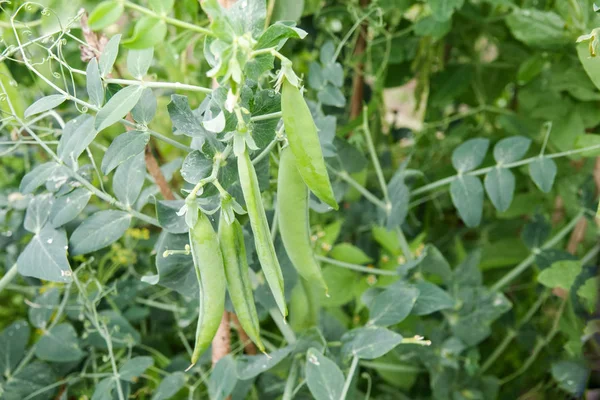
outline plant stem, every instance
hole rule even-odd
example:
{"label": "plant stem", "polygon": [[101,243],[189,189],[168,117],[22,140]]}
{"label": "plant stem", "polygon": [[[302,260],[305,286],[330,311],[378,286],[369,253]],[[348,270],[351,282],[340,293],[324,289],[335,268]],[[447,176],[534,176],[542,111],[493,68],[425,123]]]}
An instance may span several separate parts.
{"label": "plant stem", "polygon": [[383,194],[385,205],[386,214],[389,215],[391,208],[391,204],[384,175],[379,161],[370,130],[368,122],[368,109],[365,105],[363,108],[363,129],[365,136],[369,153],[370,153],[373,165]]}
{"label": "plant stem", "polygon": [[255,122],[258,121],[262,121],[272,119],[278,119],[282,117],[282,113],[280,110],[279,112],[275,112],[256,116],[250,118],[250,120]]}
{"label": "plant stem", "polygon": [[404,256],[407,261],[412,261],[414,258],[409,245],[405,236],[400,226],[398,226],[397,229],[397,233],[399,240],[400,246],[402,250]]}
{"label": "plant stem", "polygon": [[[418,195],[448,184],[459,178],[457,174],[452,176],[442,179],[427,185],[422,186],[412,191],[410,195]],[[583,148],[570,150],[543,156],[545,158],[558,158],[582,153],[594,150],[600,149],[600,143]],[[509,169],[529,164],[539,159],[540,155],[511,163],[504,164],[500,167]],[[463,175],[479,176],[487,173],[498,167],[498,165],[492,166],[464,173]]]}
{"label": "plant stem", "polygon": [[357,367],[358,366],[359,358],[358,356],[354,356],[352,360],[350,368],[340,397],[340,400],[345,400],[347,396],[351,383]]}
{"label": "plant stem", "polygon": [[[150,88],[160,88],[167,89],[182,90],[205,93],[208,94],[212,93],[212,89],[195,85],[185,84],[178,82],[157,82],[138,80],[116,79],[103,79],[107,83],[111,83],[123,85],[134,86],[140,86]],[[85,75],[85,71],[80,71],[83,72]]]}
{"label": "plant stem", "polygon": [[498,291],[521,274],[523,272],[535,261],[535,254],[541,250],[547,249],[553,246],[565,237],[572,230],[584,213],[583,211],[579,211],[573,219],[561,230],[553,237],[549,240],[539,249],[531,254],[524,260],[505,275],[491,287],[491,291]]}
{"label": "plant stem", "polygon": [[214,36],[213,32],[208,29],[189,23],[173,18],[163,15],[157,13],[151,10],[144,7],[138,5],[130,1],[124,1],[124,6],[135,10],[143,14],[162,20],[168,24],[200,33],[204,34],[208,36]]}
{"label": "plant stem", "polygon": [[424,369],[417,367],[409,365],[401,365],[385,363],[381,362],[365,361],[361,361],[359,365],[369,368],[378,369],[387,371],[402,372],[416,373],[423,372]]}
{"label": "plant stem", "polygon": [[287,344],[292,344],[296,342],[296,338],[295,334],[283,317],[280,311],[276,308],[269,309],[269,313],[285,339],[289,343]]}
{"label": "plant stem", "polygon": [[373,268],[367,267],[360,265],[348,263],[322,256],[315,256],[316,259],[322,262],[332,265],[356,271],[361,272],[378,275],[394,276],[398,276],[398,273],[394,271],[384,270]]}
{"label": "plant stem", "polygon": [[283,395],[282,400],[293,400],[293,395],[295,384],[297,380],[298,374],[298,366],[299,360],[295,358],[292,362],[287,379]]}
{"label": "plant stem", "polygon": [[349,176],[349,174],[345,171],[337,171],[330,168],[333,173],[344,181],[349,184],[362,194],[365,198],[378,207],[387,212],[387,207],[385,203],[380,200],[374,195],[361,185]]}
{"label": "plant stem", "polygon": [[6,287],[17,275],[18,270],[17,269],[17,265],[16,263],[8,269],[5,274],[0,280],[0,292],[2,292]]}

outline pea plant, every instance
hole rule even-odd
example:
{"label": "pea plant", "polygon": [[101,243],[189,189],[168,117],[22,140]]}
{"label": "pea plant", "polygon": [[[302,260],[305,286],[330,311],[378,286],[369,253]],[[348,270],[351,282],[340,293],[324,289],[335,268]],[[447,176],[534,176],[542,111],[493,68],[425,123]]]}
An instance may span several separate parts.
{"label": "pea plant", "polygon": [[428,399],[575,398],[598,391],[598,290],[600,146],[598,107],[600,103],[599,18],[587,0],[565,2],[361,1],[223,0],[57,1],[2,3],[0,71],[0,302],[0,399],[311,399]]}

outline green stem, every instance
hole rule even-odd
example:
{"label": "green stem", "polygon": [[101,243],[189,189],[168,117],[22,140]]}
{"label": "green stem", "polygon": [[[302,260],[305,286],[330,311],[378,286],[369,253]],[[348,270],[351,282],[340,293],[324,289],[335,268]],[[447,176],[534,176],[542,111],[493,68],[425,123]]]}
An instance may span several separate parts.
{"label": "green stem", "polygon": [[340,397],[340,400],[345,400],[347,396],[351,383],[357,367],[358,366],[359,358],[358,356],[354,356],[352,360],[350,368]]}
{"label": "green stem", "polygon": [[391,204],[384,175],[376,151],[369,126],[368,121],[368,109],[365,105],[363,108],[363,130],[366,139],[368,150],[370,154],[375,171],[380,184],[383,195],[386,208],[386,214],[390,215],[389,214],[391,210]]}
{"label": "green stem", "polygon": [[397,233],[402,251],[404,256],[407,261],[412,261],[414,258],[409,245],[405,236],[400,226],[397,229]]}
{"label": "green stem", "polygon": [[269,313],[285,339],[289,344],[293,344],[297,341],[295,334],[287,322],[286,322],[278,308],[273,308],[269,310]]}
{"label": "green stem", "polygon": [[208,36],[214,36],[214,33],[208,29],[189,23],[173,18],[163,15],[157,13],[151,10],[144,7],[138,5],[130,1],[125,1],[123,4],[124,6],[135,10],[143,14],[162,20],[168,24],[200,33],[204,34]]}
{"label": "green stem", "polygon": [[275,112],[256,116],[250,118],[250,120],[254,122],[258,121],[262,121],[272,119],[278,119],[282,117],[282,113],[280,110],[279,112]]}
{"label": "green stem", "polygon": [[523,272],[535,261],[535,254],[541,250],[547,249],[553,246],[569,234],[569,233],[575,226],[584,213],[583,211],[580,211],[568,224],[553,237],[549,240],[539,249],[538,249],[505,275],[491,287],[491,291],[498,291],[521,274]]}
{"label": "green stem", "polygon": [[162,88],[167,89],[182,90],[205,93],[208,94],[212,93],[212,89],[195,85],[185,84],[178,82],[157,82],[138,80],[116,79],[103,79],[107,83],[111,83],[123,85],[134,86],[140,86],[150,88]]}
{"label": "green stem", "polygon": [[293,395],[295,384],[297,380],[298,374],[298,367],[299,361],[298,359],[294,359],[290,368],[285,387],[283,395],[282,400],[293,400]]}
{"label": "green stem", "polygon": [[7,270],[5,274],[0,280],[0,292],[2,292],[6,287],[17,275],[18,270],[17,269],[17,264],[15,263],[14,265]]}
{"label": "green stem", "polygon": [[388,371],[398,372],[419,373],[425,371],[424,369],[409,365],[401,365],[385,363],[381,362],[365,361],[361,361],[359,365],[369,368],[378,369]]}
{"label": "green stem", "polygon": [[349,263],[337,260],[322,256],[315,256],[316,259],[320,261],[331,265],[340,267],[360,272],[377,275],[398,276],[398,273],[394,271],[384,270],[374,268],[366,267],[361,265]]}
{"label": "green stem", "polygon": [[[442,179],[427,185],[422,186],[412,191],[410,195],[418,195],[448,184],[458,179],[459,175],[458,174]],[[558,158],[582,153],[594,150],[600,149],[600,144],[594,145],[579,149],[575,149],[544,156],[546,158]],[[526,159],[501,165],[501,167],[509,169],[529,164],[539,159],[540,155]],[[479,169],[462,174],[467,175],[476,176],[483,175],[499,167],[500,166],[496,165]]]}
{"label": "green stem", "polygon": [[385,203],[380,200],[374,195],[365,188],[359,183],[352,179],[346,171],[339,171],[329,168],[333,173],[341,179],[353,187],[358,191],[369,201],[378,207],[387,212],[388,209]]}

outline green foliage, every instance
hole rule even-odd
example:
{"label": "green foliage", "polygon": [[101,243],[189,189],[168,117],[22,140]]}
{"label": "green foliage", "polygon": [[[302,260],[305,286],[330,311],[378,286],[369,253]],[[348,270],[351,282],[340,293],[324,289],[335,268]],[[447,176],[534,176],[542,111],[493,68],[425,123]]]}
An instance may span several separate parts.
{"label": "green foliage", "polygon": [[[598,169],[600,113],[599,17],[588,0],[540,2],[438,0],[415,2],[400,0],[356,1],[238,0],[225,9],[219,0],[50,1],[41,6],[16,2],[3,4],[0,82],[0,399],[90,398],[96,400],[213,398],[218,399],[477,399],[582,397],[600,385],[591,372],[598,331]],[[82,6],[90,16],[74,15]]]}

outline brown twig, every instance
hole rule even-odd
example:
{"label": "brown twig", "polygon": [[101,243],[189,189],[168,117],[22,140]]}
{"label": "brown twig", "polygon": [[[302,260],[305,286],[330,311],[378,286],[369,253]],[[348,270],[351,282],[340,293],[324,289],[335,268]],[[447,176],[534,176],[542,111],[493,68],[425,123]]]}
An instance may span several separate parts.
{"label": "brown twig", "polygon": [[[364,62],[361,60],[366,48],[367,24],[367,20],[361,24],[358,38],[355,47],[353,57],[359,60],[354,73],[352,88],[352,93],[350,103],[350,121],[360,116],[362,112],[364,95]],[[361,0],[360,3],[362,7],[366,7],[369,3],[369,0]]]}
{"label": "brown twig", "polygon": [[253,355],[257,355],[257,349],[256,347],[242,327],[237,317],[234,313],[231,313],[231,321],[236,329],[238,333],[239,339],[244,345],[244,350],[246,354]]}
{"label": "brown twig", "polygon": [[212,362],[213,368],[219,360],[225,356],[230,353],[230,344],[231,340],[230,335],[230,321],[229,312],[224,311],[223,316],[216,334],[212,342]]}

